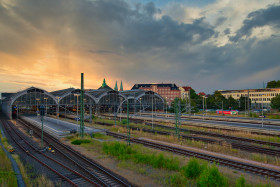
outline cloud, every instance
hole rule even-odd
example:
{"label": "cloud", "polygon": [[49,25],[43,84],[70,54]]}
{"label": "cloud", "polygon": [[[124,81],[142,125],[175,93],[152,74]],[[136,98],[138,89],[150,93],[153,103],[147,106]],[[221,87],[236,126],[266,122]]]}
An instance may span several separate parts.
{"label": "cloud", "polygon": [[235,36],[230,37],[230,40],[235,42],[237,41],[244,36],[248,37],[252,34],[252,30],[255,28],[260,27],[264,27],[262,26],[268,25],[272,27],[274,27],[278,29],[280,28],[280,5],[276,6],[271,6],[266,9],[261,9],[250,13],[247,17],[243,22],[243,26],[237,31]]}
{"label": "cloud", "polygon": [[[236,80],[248,80],[255,85],[264,78],[275,77],[275,75],[264,75],[274,68],[278,68],[279,56],[277,49],[280,49],[279,29],[277,18],[271,15],[273,5],[266,7],[269,2],[247,0],[235,2],[219,0],[202,7],[193,7],[180,3],[169,3],[158,8],[154,3],[134,3],[128,0],[41,0],[24,0],[12,1],[0,0],[0,57],[1,63],[0,76],[5,83],[18,84],[25,84],[32,83],[47,90],[62,89],[66,87],[80,85],[80,73],[85,72],[86,88],[98,88],[105,77],[109,85],[114,86],[116,80],[122,80],[126,90],[136,83],[167,82],[174,82],[180,85],[189,85],[202,91],[209,92],[222,88],[234,89],[246,87],[245,83]],[[239,33],[250,33],[253,29],[265,25],[273,26],[274,30],[269,31],[274,35],[261,38],[253,34],[237,43],[227,41],[229,36],[233,37]],[[264,25],[256,24],[259,20]],[[257,79],[246,79],[251,76]],[[262,75],[258,79],[256,75]]]}

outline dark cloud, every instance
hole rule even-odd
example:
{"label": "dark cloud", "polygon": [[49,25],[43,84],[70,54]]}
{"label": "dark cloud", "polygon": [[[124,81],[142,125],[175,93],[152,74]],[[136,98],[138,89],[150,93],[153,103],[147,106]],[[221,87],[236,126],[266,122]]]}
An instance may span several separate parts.
{"label": "dark cloud", "polygon": [[227,19],[226,17],[221,17],[217,19],[215,25],[218,26],[224,23]]}
{"label": "dark cloud", "polygon": [[237,41],[244,36],[248,36],[247,37],[251,35],[254,28],[261,27],[267,25],[280,29],[280,5],[273,5],[275,6],[271,6],[266,9],[261,9],[250,13],[247,17],[248,18],[243,21],[243,26],[237,31],[235,36],[231,37],[230,36],[230,40],[235,42]]}
{"label": "dark cloud", "polygon": [[[278,50],[280,46],[280,39],[277,35],[267,39],[252,38],[218,47],[209,40],[218,37],[217,26],[225,22],[228,18],[222,17],[217,20],[215,26],[209,24],[205,18],[199,18],[188,24],[178,22],[168,16],[157,17],[161,10],[152,3],[144,4],[130,4],[123,0],[97,0],[93,1],[77,0],[18,0],[14,5],[4,6],[0,3],[0,51],[9,54],[19,54],[35,50],[38,45],[34,45],[41,37],[51,42],[59,52],[67,54],[74,50],[82,53],[81,58],[85,58],[89,64],[79,64],[75,70],[83,66],[94,69],[98,67],[103,71],[93,73],[99,73],[101,77],[106,76],[122,78],[126,82],[133,84],[139,82],[175,82],[182,85],[190,84],[196,88],[208,92],[218,89],[231,89],[246,88],[245,83],[235,81],[241,79],[245,80],[257,73],[279,67],[280,56]],[[279,6],[273,6],[250,13],[237,33],[231,40],[236,42],[243,36],[249,36],[254,28],[269,25],[279,29]],[[262,81],[263,76],[254,80],[253,86]],[[224,34],[229,35],[231,32],[229,28],[224,30]],[[91,57],[99,57],[96,63]],[[62,64],[59,68],[65,69],[66,65]]]}
{"label": "dark cloud", "polygon": [[231,33],[230,29],[228,28],[224,30],[224,34],[226,34],[227,35]]}

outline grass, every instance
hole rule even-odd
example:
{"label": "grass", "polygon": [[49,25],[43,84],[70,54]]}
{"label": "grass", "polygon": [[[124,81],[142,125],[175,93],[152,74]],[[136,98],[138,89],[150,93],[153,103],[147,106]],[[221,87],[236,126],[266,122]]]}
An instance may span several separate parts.
{"label": "grass", "polygon": [[[169,136],[161,135],[156,134],[146,133],[141,130],[143,127],[147,129],[152,129],[152,127],[141,124],[130,123],[131,127],[139,128],[141,131],[130,130],[134,137],[145,137],[156,140],[163,141],[176,144],[185,145],[197,148],[203,149],[214,152],[217,152],[246,159],[252,160],[275,165],[280,166],[280,159],[279,157],[262,154],[248,152],[237,149],[232,148],[231,145],[225,142],[221,146],[220,144],[206,143],[201,141],[197,141],[184,139],[178,139],[174,135]],[[230,132],[223,130],[214,129],[210,129],[199,127],[188,127],[188,129],[196,130],[201,131],[206,131],[235,136],[263,140],[268,141],[268,140],[276,142],[280,142],[280,137],[272,137],[261,135],[252,134],[249,132]],[[126,125],[121,124],[121,122],[117,121],[118,127],[110,126],[106,126],[95,124],[94,123],[94,127],[106,128],[114,132],[122,133],[126,133]],[[114,124],[114,120],[102,119],[96,118],[95,121],[100,121],[100,122],[104,121],[105,123]],[[154,130],[163,130],[166,132],[175,132],[172,130],[168,130],[161,128],[155,127]],[[168,126],[174,126],[174,124],[161,123]],[[88,125],[93,126],[93,125],[88,123]],[[186,131],[184,134],[188,134]],[[266,147],[268,146],[263,146]]]}
{"label": "grass", "polygon": [[104,143],[103,148],[104,153],[108,154],[115,157],[119,160],[127,160],[129,159],[135,162],[135,163],[139,163],[151,165],[154,168],[162,168],[170,170],[178,170],[179,168],[179,161],[174,158],[167,158],[162,154],[144,154],[138,151],[138,146],[135,145],[131,146],[127,146],[126,144],[117,142],[114,142],[110,143]]}
{"label": "grass", "polygon": [[91,140],[85,139],[76,139],[70,142],[75,145],[87,144],[91,142]]}
{"label": "grass", "polygon": [[[90,151],[92,156],[93,154],[95,158],[101,159],[105,162],[109,162],[111,163],[110,159],[114,159],[117,163],[117,167],[129,170],[148,177],[152,179],[157,183],[164,186],[197,186],[197,183],[200,178],[200,176],[205,169],[213,168],[207,162],[195,159],[199,164],[200,171],[197,177],[193,177],[187,176],[188,161],[189,159],[185,157],[171,154],[173,153],[164,152],[147,148],[141,145],[133,144],[131,146],[127,146],[126,143],[114,142],[113,141],[107,142],[101,142],[96,140],[92,140],[92,142],[88,144],[83,144],[79,145],[84,149],[78,149],[81,151],[83,150]],[[225,175],[220,173],[220,171],[217,173],[224,178],[228,178],[228,186],[235,186],[235,183],[239,176],[239,171],[234,173],[231,169],[221,167],[223,172],[225,172]],[[265,183],[269,183],[270,181],[259,181],[262,179],[251,178],[244,173],[248,179],[252,184]],[[117,131],[123,132],[122,131],[126,132],[125,128],[117,127],[119,128],[113,128]],[[173,140],[178,142],[178,139],[170,136],[171,139],[174,138]],[[73,137],[69,138],[70,142],[77,137]],[[156,135],[156,137],[167,138],[164,136]],[[188,171],[192,171],[195,167],[191,167]],[[137,131],[139,133],[145,133],[141,132]],[[214,173],[214,179],[215,177],[215,171]],[[174,160],[174,162],[169,160]]]}
{"label": "grass", "polygon": [[[33,167],[29,164],[25,165],[20,161],[20,159],[19,155],[15,154],[12,155],[12,156],[16,162],[19,168],[21,174],[23,178],[24,182],[27,187],[39,186],[52,187],[54,186],[51,180],[49,180],[46,176],[42,175],[37,176],[34,171]],[[10,186],[12,187],[17,186],[17,179],[15,174],[13,171],[10,161],[6,155],[3,155],[3,151],[0,147],[0,186]],[[13,147],[8,143],[7,139],[2,137],[1,132],[0,133],[0,137],[3,144],[6,149],[10,149]]]}
{"label": "grass", "polygon": [[17,180],[16,175],[13,170],[12,167],[11,163],[9,159],[3,149],[0,146],[0,186],[6,186],[13,187],[17,186]]}

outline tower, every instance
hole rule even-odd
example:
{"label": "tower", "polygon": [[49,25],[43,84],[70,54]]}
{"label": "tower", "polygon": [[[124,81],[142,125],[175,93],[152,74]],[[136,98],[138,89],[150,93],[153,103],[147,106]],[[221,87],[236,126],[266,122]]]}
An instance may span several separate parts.
{"label": "tower", "polygon": [[114,90],[117,91],[118,91],[117,81],[116,81]]}
{"label": "tower", "polygon": [[121,80],[120,91],[123,91],[123,87],[122,82]]}

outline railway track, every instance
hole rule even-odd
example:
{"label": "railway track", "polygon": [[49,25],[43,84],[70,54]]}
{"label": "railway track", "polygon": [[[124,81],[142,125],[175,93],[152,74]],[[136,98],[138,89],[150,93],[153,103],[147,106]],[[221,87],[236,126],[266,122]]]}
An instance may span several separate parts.
{"label": "railway track", "polygon": [[[180,137],[191,140],[200,141],[208,143],[214,143],[218,144],[223,145],[224,142],[231,145],[232,147],[233,148],[242,150],[250,152],[260,153],[270,155],[276,156],[280,156],[280,150],[273,149],[269,148],[260,147],[260,146],[253,145],[250,143],[259,143],[265,145],[275,146],[280,147],[280,144],[271,142],[267,142],[263,141],[249,139],[245,138],[241,138],[232,136],[223,135],[219,136],[219,134],[212,133],[213,134],[212,136],[215,137],[223,138],[223,140],[219,140],[211,138],[202,137],[189,135],[180,134]],[[132,130],[136,130],[140,131],[140,129],[144,132],[163,135],[175,135],[175,133],[163,131],[148,129],[141,127],[137,128],[135,127],[131,127]],[[183,131],[192,133],[200,135],[207,135],[211,136],[211,135],[211,133],[201,131],[194,131],[180,128],[180,131]],[[174,130],[174,127],[164,126],[165,125],[154,124],[154,126],[165,128],[170,130]],[[104,125],[113,126],[112,124],[100,122],[96,122],[97,124]],[[151,126],[151,124],[147,123],[144,124],[147,125]],[[251,144],[246,144],[242,142],[246,142]]]}
{"label": "railway track", "polygon": [[[181,118],[186,119],[194,119],[192,120],[199,119],[203,119],[207,121],[218,121],[235,122],[239,122],[251,124],[255,123],[256,124],[262,124],[262,122],[261,120],[253,119],[247,118],[249,119],[231,118],[226,118],[215,116],[196,116],[192,116],[190,117],[185,115],[181,115]],[[271,121],[265,120],[264,119],[263,124],[267,125],[271,125],[278,126],[280,125],[280,121],[276,121],[270,120]],[[169,114],[156,113],[155,116],[165,116],[167,115],[171,117],[175,117],[174,114],[169,113]],[[151,113],[141,113],[141,115],[146,116],[151,116]]]}
{"label": "railway track", "polygon": [[[275,147],[280,148],[280,143],[264,141],[260,140],[245,138],[216,133],[201,131],[191,130],[182,128],[180,128],[179,127],[180,131],[198,135],[204,135],[212,137],[222,138],[222,140],[213,139],[204,137],[185,135],[179,135],[184,139],[188,139],[197,141],[201,141],[209,143],[213,143],[222,144],[225,142],[231,145],[232,147],[233,148],[242,150],[250,152],[260,153],[275,156],[280,156],[280,149],[265,148],[256,145],[252,145],[252,143],[257,144],[266,145]],[[142,127],[142,131],[144,132],[161,134],[162,135],[174,135],[174,133],[155,130],[146,129]],[[154,126],[171,130],[173,130],[176,128],[168,126],[154,123],[153,122],[153,126]],[[152,124],[146,121],[138,119],[131,119],[129,120],[138,123],[143,123],[143,121],[145,125],[152,126]],[[103,125],[108,125],[112,126],[112,124],[105,123],[101,122],[95,122],[95,123]],[[132,127],[132,130],[140,130],[140,128],[138,128]],[[66,118],[71,119],[73,118],[66,116]]]}
{"label": "railway track", "polygon": [[[58,152],[73,165],[73,164],[79,168],[83,169],[86,174],[92,178],[93,178],[102,186],[133,186],[130,183],[120,176],[107,169],[95,162],[86,158],[86,157],[82,155],[78,152],[67,146],[63,144],[58,140],[50,135],[46,133],[44,133],[44,140],[47,145],[51,145],[52,148]],[[24,127],[33,129],[33,130],[36,136],[40,137],[41,130],[34,126],[22,120],[18,120]]]}
{"label": "railway track", "polygon": [[81,186],[102,186],[100,185],[94,181],[84,176],[79,172],[71,168],[59,161],[49,154],[43,152],[36,147],[31,143],[30,138],[29,140],[20,132],[14,127],[14,125],[4,120],[1,120],[4,127],[9,135],[17,145],[19,147],[29,156],[31,157],[39,163],[50,170],[56,174],[63,180],[67,182],[71,185],[76,187]]}
{"label": "railway track", "polygon": [[[269,177],[274,179],[278,181],[280,181],[280,171],[279,171],[272,169],[253,165],[248,163],[245,163],[238,161],[228,159],[207,154],[188,150],[176,147],[166,145],[145,140],[141,140],[136,138],[130,138],[131,143],[132,142],[141,144],[145,146],[165,151],[167,151],[181,155],[190,157],[194,157],[216,163],[236,169],[247,171],[256,174]],[[113,136],[113,137],[127,140],[127,136],[117,133],[106,131],[107,135]]]}

